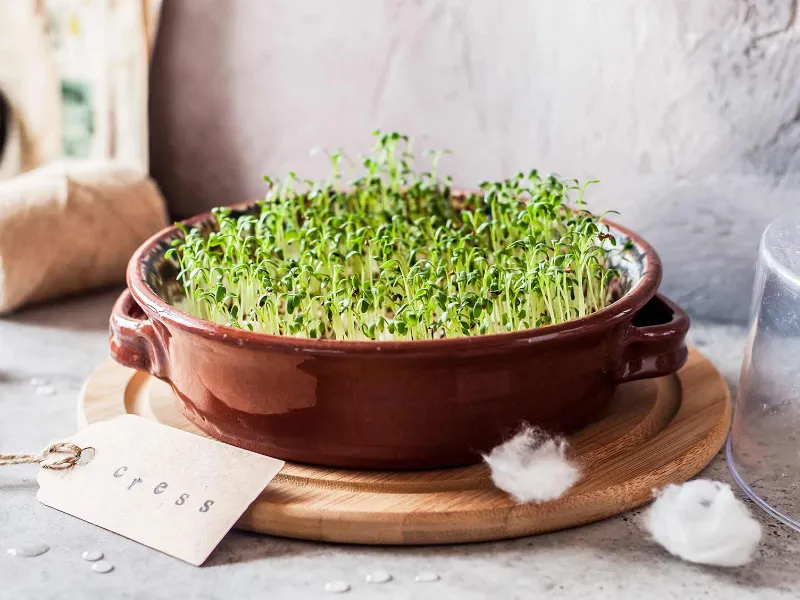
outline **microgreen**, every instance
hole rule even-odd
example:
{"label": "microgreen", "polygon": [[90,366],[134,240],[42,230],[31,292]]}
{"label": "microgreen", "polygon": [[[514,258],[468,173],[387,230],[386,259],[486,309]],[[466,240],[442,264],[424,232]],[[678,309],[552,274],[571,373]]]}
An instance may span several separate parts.
{"label": "microgreen", "polygon": [[270,179],[265,199],[244,215],[227,208],[214,209],[212,223],[200,228],[184,228],[166,255],[179,263],[178,278],[184,289],[186,310],[195,316],[239,328],[279,335],[335,339],[424,339],[500,333],[560,323],[590,314],[610,304],[609,284],[617,272],[609,266],[609,250],[617,241],[600,219],[585,208],[584,195],[587,185],[532,171],[501,181],[482,183],[477,193],[454,193],[450,180],[435,174],[441,152],[432,153],[429,170],[416,172],[409,138],[397,133],[374,132],[376,142],[370,154],[362,158],[358,173],[346,181],[342,172],[347,163],[341,152],[330,152],[331,176],[325,181],[301,181],[292,173],[282,180]]}

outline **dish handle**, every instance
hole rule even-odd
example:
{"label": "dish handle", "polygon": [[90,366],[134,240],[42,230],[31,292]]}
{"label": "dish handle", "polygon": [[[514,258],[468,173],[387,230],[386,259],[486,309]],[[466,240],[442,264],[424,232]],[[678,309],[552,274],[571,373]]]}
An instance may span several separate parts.
{"label": "dish handle", "polygon": [[690,324],[689,316],[676,304],[661,294],[657,294],[634,315],[625,338],[620,367],[617,377],[618,383],[667,375],[680,369],[687,360],[688,351],[684,340]]}
{"label": "dish handle", "polygon": [[124,366],[147,372],[156,377],[163,379],[168,378],[168,361],[163,344],[153,324],[133,297],[127,288],[121,295],[114,305],[110,319],[110,349],[111,355],[116,361]]}

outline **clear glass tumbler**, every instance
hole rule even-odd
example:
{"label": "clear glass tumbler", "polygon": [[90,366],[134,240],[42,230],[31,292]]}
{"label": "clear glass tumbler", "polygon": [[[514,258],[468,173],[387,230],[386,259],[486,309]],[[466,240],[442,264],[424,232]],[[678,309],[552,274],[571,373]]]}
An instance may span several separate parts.
{"label": "clear glass tumbler", "polygon": [[728,464],[734,478],[748,496],[766,511],[800,532],[800,505],[795,498],[800,480],[800,339],[800,215],[777,219],[764,232],[759,249],[751,308],[749,333],[734,410],[733,424],[727,445]]}

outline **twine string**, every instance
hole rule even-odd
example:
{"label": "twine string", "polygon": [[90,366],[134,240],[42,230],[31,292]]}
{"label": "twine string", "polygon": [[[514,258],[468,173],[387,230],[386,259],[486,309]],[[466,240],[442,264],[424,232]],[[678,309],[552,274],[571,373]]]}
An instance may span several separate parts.
{"label": "twine string", "polygon": [[62,470],[71,468],[78,464],[84,449],[72,443],[66,442],[57,442],[47,447],[39,454],[28,454],[24,453],[12,454],[0,454],[0,466],[24,464],[41,464],[41,468],[56,470]]}

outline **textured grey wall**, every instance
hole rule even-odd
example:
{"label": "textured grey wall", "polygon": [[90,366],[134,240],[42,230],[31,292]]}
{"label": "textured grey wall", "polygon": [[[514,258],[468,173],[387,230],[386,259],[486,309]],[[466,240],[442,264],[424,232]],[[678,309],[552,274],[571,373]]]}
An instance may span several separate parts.
{"label": "textured grey wall", "polygon": [[152,169],[178,217],[209,207],[262,195],[262,173],[318,175],[326,166],[307,152],[318,145],[363,150],[372,128],[397,129],[415,136],[420,145],[454,150],[444,167],[462,187],[534,166],[566,175],[602,180],[589,198],[594,207],[620,210],[618,220],[641,232],[657,247],[666,263],[665,290],[697,316],[739,321],[746,320],[755,250],[762,230],[770,218],[797,206],[796,177],[800,172],[800,27],[796,0],[557,0],[477,2],[458,0],[316,0],[300,3],[253,0],[174,0],[166,3],[151,79]]}

